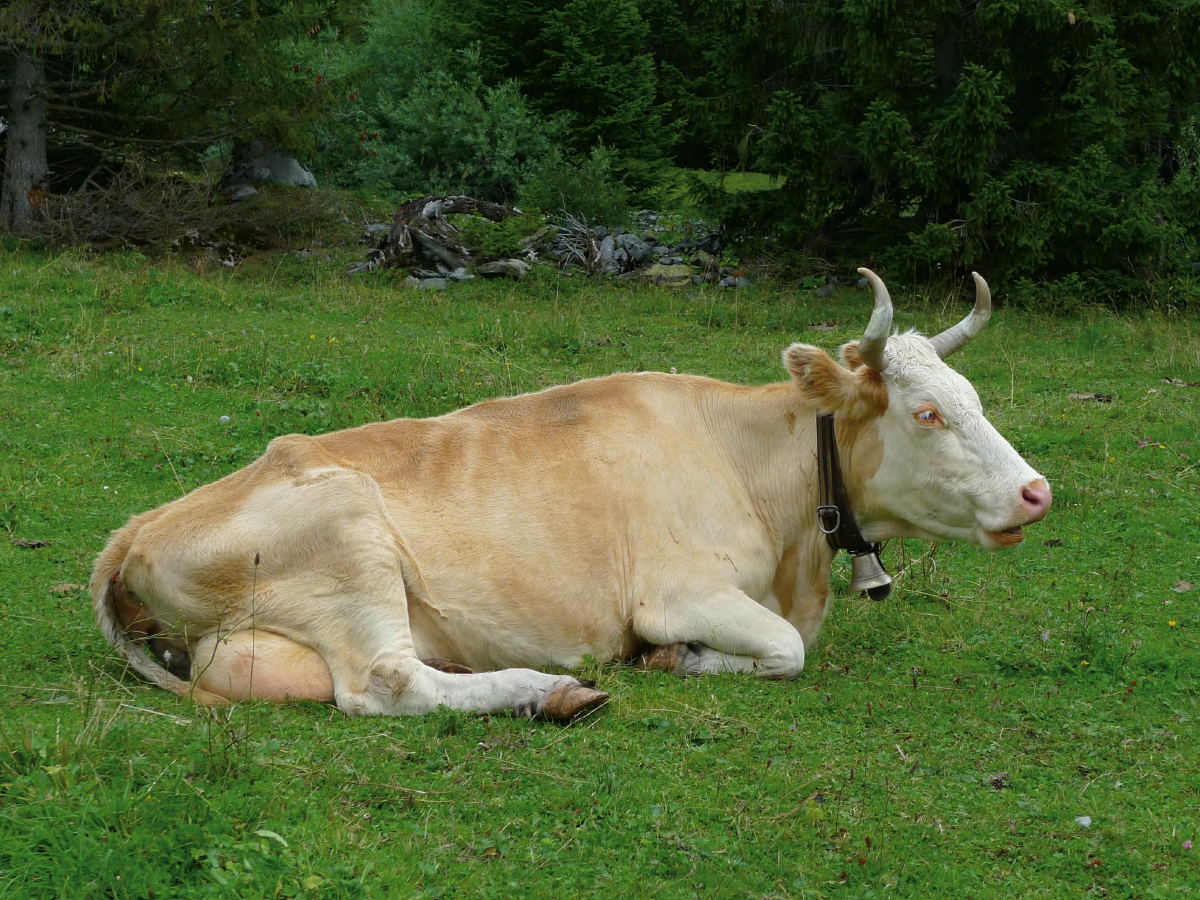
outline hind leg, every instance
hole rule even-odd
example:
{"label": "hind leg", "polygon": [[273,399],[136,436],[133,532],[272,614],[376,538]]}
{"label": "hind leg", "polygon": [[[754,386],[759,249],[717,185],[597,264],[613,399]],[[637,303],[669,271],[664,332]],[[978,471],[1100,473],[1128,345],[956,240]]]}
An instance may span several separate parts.
{"label": "hind leg", "polygon": [[[220,536],[224,556],[235,553],[256,559],[250,595],[225,606],[226,615],[192,651],[197,683],[232,699],[251,697],[332,699],[346,713],[371,715],[422,714],[440,705],[483,713],[511,709],[528,714],[569,714],[602,701],[606,695],[583,688],[575,679],[518,668],[475,674],[454,674],[436,670],[417,659],[408,618],[408,590],[424,591],[417,567],[372,478],[352,470],[325,468],[267,486],[250,497]],[[211,556],[207,561],[210,581],[228,584],[237,579],[211,577]]]}
{"label": "hind leg", "polygon": [[316,651],[276,634],[259,629],[238,631],[224,636],[210,634],[196,642],[191,651],[193,669],[192,682],[196,688],[233,701],[264,699],[274,702],[294,700],[334,701],[333,677],[324,660]]}

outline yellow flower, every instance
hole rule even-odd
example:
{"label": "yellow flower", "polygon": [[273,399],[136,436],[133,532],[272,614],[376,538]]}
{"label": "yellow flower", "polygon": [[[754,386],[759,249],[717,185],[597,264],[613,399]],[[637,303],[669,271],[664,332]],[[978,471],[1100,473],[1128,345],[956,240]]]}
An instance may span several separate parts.
{"label": "yellow flower", "polygon": [[1177,624],[1176,620],[1169,620],[1168,625],[1169,623],[1169,627],[1174,628]]}
{"label": "yellow flower", "polygon": [[1090,663],[1086,660],[1082,660],[1081,663],[1082,666],[1088,666]]}
{"label": "yellow flower", "polygon": [[1116,461],[1116,457],[1110,457],[1109,460],[1109,462],[1114,462]]}

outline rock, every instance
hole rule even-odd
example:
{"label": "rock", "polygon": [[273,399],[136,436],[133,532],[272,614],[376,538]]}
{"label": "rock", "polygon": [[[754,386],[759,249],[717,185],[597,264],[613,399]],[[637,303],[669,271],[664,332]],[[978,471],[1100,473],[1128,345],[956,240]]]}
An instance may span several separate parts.
{"label": "rock", "polygon": [[457,282],[461,282],[474,279],[476,276],[468,271],[465,267],[459,267],[448,274],[446,277],[450,280]]}
{"label": "rock", "polygon": [[291,254],[294,258],[302,260],[310,258],[313,254],[307,249],[299,249],[291,251]]}
{"label": "rock", "polygon": [[669,254],[670,250],[667,246],[660,244],[655,244],[652,248],[652,255],[660,257]]}
{"label": "rock", "polygon": [[366,233],[372,236],[389,231],[391,225],[382,223],[373,223],[368,226]]}
{"label": "rock", "polygon": [[661,263],[657,263],[620,276],[621,280],[625,280],[669,286],[681,286],[690,284],[694,273],[690,266],[682,265],[665,265]]}
{"label": "rock", "polygon": [[230,417],[226,415],[219,416],[219,424],[225,425],[230,423]]}
{"label": "rock", "polygon": [[403,279],[402,285],[407,289],[419,289],[421,285],[420,280],[410,274]]}
{"label": "rock", "polygon": [[449,284],[448,280],[444,278],[423,278],[418,283],[418,287],[422,290],[446,290]]}
{"label": "rock", "polygon": [[1083,815],[1076,817],[1075,822],[1083,828],[1090,828],[1092,824],[1092,820],[1090,816]]}
{"label": "rock", "polygon": [[476,266],[477,273],[482,276],[505,276],[517,280],[521,279],[530,271],[531,265],[521,260],[515,259],[494,260]]}
{"label": "rock", "polygon": [[719,286],[726,288],[733,288],[736,284],[736,279],[731,275],[726,275],[718,282]]}
{"label": "rock", "polygon": [[624,233],[615,238],[619,248],[625,251],[630,261],[636,265],[640,265],[650,259],[653,250],[649,243],[632,234]]}
{"label": "rock", "polygon": [[600,243],[599,250],[599,258],[600,270],[605,273],[614,275],[620,273],[620,266],[614,258],[615,247],[616,245],[615,239],[610,235],[603,237]]}
{"label": "rock", "polygon": [[739,289],[743,288],[747,288],[751,286],[751,281],[749,278],[742,276],[735,277],[734,287]]}
{"label": "rock", "polygon": [[275,148],[262,141],[254,141],[234,149],[237,162],[231,162],[221,181],[221,188],[225,189],[244,184],[274,184],[316,188],[317,184],[315,177],[290,154]]}
{"label": "rock", "polygon": [[256,188],[250,185],[243,184],[233,189],[229,196],[229,201],[234,202],[244,200],[250,197],[257,195],[258,191]]}
{"label": "rock", "polygon": [[722,247],[722,243],[718,234],[709,234],[698,246],[699,250],[712,254],[716,254],[720,253]]}

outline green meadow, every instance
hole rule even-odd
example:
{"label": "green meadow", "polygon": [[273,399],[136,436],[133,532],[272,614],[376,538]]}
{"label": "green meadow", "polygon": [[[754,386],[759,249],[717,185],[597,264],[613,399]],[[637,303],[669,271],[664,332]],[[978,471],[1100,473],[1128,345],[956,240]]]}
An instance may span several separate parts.
{"label": "green meadow", "polygon": [[[952,361],[976,386],[992,421],[1053,486],[1054,508],[1019,547],[996,555],[963,545],[891,542],[884,553],[897,587],[883,603],[847,594],[848,565],[835,564],[839,598],[799,680],[780,684],[736,676],[682,679],[614,664],[584,671],[613,697],[605,708],[569,726],[440,711],[420,719],[350,719],[323,705],[197,707],[139,682],[96,630],[83,584],[108,534],[130,517],[248,464],[280,433],[317,433],[386,418],[436,415],[481,400],[622,370],[674,369],[750,384],[783,379],[780,352],[793,340],[834,348],[861,333],[871,306],[866,288],[840,288],[829,298],[763,281],[748,290],[627,288],[538,269],[524,284],[469,282],[439,293],[408,290],[386,272],[346,281],[341,260],[253,257],[234,270],[138,256],[0,252],[0,897],[154,898],[213,897],[847,898],[902,897],[1186,898],[1200,895],[1200,711],[1200,317],[1164,305],[1117,313],[1087,301],[1061,316],[1001,304],[988,329]],[[895,290],[896,327],[936,331],[965,314],[956,290]]]}

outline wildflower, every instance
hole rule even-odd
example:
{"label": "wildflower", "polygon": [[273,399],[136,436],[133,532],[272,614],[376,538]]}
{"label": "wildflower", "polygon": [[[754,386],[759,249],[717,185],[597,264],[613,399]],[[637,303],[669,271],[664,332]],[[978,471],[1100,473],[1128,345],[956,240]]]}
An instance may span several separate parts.
{"label": "wildflower", "polygon": [[296,64],[293,68],[294,73],[299,73],[300,71],[300,66]]}
{"label": "wildflower", "polygon": [[323,75],[318,75],[316,79],[316,83],[319,84],[323,83]]}
{"label": "wildflower", "polygon": [[1116,457],[1110,457],[1108,461],[1111,463],[1116,461]]}
{"label": "wildflower", "polygon": [[1185,840],[1182,845],[1183,849],[1189,851],[1193,849],[1193,842],[1190,840]]}
{"label": "wildflower", "polygon": [[1082,660],[1081,662],[1081,666],[1089,666],[1089,662],[1086,660]]}
{"label": "wildflower", "polygon": [[1169,620],[1168,625],[1172,628],[1176,627],[1178,621],[1174,620]]}

